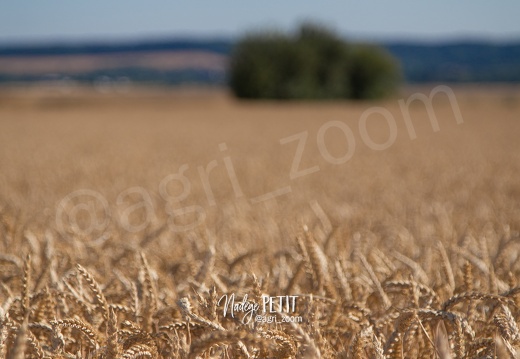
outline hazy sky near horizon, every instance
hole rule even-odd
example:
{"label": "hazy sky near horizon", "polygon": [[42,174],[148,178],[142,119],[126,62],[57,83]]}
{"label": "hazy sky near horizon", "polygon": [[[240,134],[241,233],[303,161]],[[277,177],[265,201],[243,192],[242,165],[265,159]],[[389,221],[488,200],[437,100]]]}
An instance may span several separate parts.
{"label": "hazy sky near horizon", "polygon": [[180,36],[192,36],[235,37],[248,30],[271,28],[286,30],[294,29],[301,21],[312,20],[326,24],[346,36],[378,40],[410,39],[415,40],[443,40],[467,38],[482,38],[494,40],[520,40],[520,0],[505,0],[494,2],[487,0],[390,1],[386,0],[353,1],[325,0],[321,1],[289,0],[265,0],[261,1],[227,0],[216,1],[202,0],[181,1],[163,0],[144,1],[140,0],[111,1],[101,0],[78,1],[64,0],[47,0],[38,2],[12,1],[1,1],[0,6],[0,43],[7,43],[63,41],[110,40]]}

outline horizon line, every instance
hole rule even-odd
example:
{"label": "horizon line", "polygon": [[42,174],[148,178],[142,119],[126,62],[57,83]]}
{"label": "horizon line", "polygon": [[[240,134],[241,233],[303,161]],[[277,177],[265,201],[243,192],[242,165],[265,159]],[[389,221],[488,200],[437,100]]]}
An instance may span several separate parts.
{"label": "horizon line", "polygon": [[[35,37],[31,38],[7,39],[0,38],[0,48],[26,48],[58,46],[61,47],[95,45],[124,45],[153,43],[177,41],[190,41],[197,42],[216,41],[235,42],[239,40],[242,35],[218,34],[198,34],[179,33],[175,34],[157,34],[135,35],[91,36],[77,36],[71,37],[63,36],[39,38]],[[352,34],[338,33],[339,36],[347,41],[387,44],[392,43],[438,45],[464,43],[482,43],[504,45],[520,43],[520,35],[502,36],[479,34],[437,35],[428,36],[412,35],[393,35],[389,36],[370,34]]]}

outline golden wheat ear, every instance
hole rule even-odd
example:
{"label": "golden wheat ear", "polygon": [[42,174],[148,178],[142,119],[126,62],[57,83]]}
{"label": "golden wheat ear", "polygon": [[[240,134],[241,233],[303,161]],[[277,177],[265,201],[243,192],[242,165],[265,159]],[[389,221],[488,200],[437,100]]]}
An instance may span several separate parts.
{"label": "golden wheat ear", "polygon": [[144,253],[141,252],[139,257],[141,266],[140,270],[142,271],[144,280],[142,286],[144,289],[143,318],[143,328],[147,331],[151,331],[153,319],[153,317],[157,310],[158,306],[157,292],[155,284],[150,267]]}
{"label": "golden wheat ear", "polygon": [[22,284],[22,316],[24,317],[29,316],[30,308],[30,296],[31,274],[31,258],[30,254],[28,254],[24,263],[23,271]]}
{"label": "golden wheat ear", "polygon": [[106,359],[115,359],[119,357],[121,350],[120,344],[118,340],[118,336],[117,317],[115,313],[114,309],[111,308],[108,322],[106,328]]}
{"label": "golden wheat ear", "polygon": [[77,264],[76,267],[78,271],[87,283],[89,288],[93,292],[96,306],[96,310],[97,310],[103,315],[103,319],[107,322],[109,318],[109,306],[107,301],[102,291],[100,286],[91,274],[83,267],[79,264]]}
{"label": "golden wheat ear", "polygon": [[27,321],[25,319],[23,323],[16,331],[16,336],[13,345],[6,358],[7,359],[25,359],[26,346],[28,327]]}

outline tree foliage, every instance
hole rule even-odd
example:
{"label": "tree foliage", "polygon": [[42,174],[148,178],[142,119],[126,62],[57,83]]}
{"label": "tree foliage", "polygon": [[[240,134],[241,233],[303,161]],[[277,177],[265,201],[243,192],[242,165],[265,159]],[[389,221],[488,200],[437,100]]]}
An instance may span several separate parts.
{"label": "tree foliage", "polygon": [[384,97],[395,91],[400,79],[399,67],[396,61],[382,49],[372,46],[348,43],[325,27],[307,24],[301,27],[296,35],[291,36],[276,32],[262,32],[247,35],[239,41],[233,51],[230,66],[230,86],[235,95],[240,98],[257,99],[337,99],[341,98],[372,99]]}

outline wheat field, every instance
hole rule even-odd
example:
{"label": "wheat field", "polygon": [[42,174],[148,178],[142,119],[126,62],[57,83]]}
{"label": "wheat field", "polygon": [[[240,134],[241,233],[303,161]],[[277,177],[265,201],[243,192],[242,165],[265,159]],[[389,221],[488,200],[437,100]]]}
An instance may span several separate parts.
{"label": "wheat field", "polygon": [[[220,91],[134,89],[128,92],[97,93],[87,89],[0,89],[0,357],[7,358],[519,358],[520,346],[520,92],[517,87],[454,87],[462,121],[458,121],[453,104],[442,93],[431,102],[439,125],[435,132],[424,105],[417,101],[403,109],[401,101],[416,93],[429,94],[430,88],[409,88],[397,98],[379,102],[238,102]],[[237,304],[234,317],[223,302],[234,294],[237,302],[260,306],[250,321],[245,320],[245,309]],[[268,298],[295,297],[295,306],[274,305],[267,314],[262,311]],[[274,321],[256,320],[257,313]],[[415,133],[405,124],[408,115]]]}

